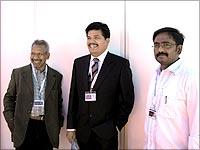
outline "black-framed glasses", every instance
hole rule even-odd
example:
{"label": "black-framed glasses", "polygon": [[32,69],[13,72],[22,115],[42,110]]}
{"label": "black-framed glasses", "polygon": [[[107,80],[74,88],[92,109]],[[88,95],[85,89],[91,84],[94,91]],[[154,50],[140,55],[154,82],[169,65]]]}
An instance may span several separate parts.
{"label": "black-framed glasses", "polygon": [[164,49],[169,49],[173,47],[174,45],[178,45],[174,43],[165,42],[167,43],[160,43],[162,44],[156,43],[152,46],[154,49],[159,49],[160,47]]}

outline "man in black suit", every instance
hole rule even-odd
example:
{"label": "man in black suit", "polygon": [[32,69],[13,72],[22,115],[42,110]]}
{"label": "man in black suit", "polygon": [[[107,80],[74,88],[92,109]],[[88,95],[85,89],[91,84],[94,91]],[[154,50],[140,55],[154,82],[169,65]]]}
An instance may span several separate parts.
{"label": "man in black suit", "polygon": [[50,55],[49,50],[49,46],[47,42],[43,40],[35,40],[32,45],[30,58],[31,60],[31,64],[13,70],[8,88],[6,93],[4,97],[4,116],[12,135],[12,141],[17,150],[37,150],[35,149],[48,150],[53,149],[53,147],[58,147],[59,143],[59,136],[60,130],[63,125],[64,118],[62,115],[62,92],[61,87],[62,75],[58,72],[47,65],[46,62]]}
{"label": "man in black suit", "polygon": [[128,60],[119,56],[109,53],[107,47],[110,40],[110,30],[106,24],[99,22],[93,22],[86,28],[87,44],[90,54],[76,59],[74,61],[69,99],[67,121],[67,137],[70,143],[77,139],[80,149],[91,150],[99,149],[102,150],[118,150],[118,130],[120,131],[125,125],[132,110],[134,102],[134,88],[132,80],[132,74]]}

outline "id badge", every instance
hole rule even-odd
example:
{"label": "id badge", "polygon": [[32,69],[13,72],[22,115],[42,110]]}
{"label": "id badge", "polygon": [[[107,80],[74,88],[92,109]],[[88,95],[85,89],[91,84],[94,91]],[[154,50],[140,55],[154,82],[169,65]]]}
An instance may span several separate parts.
{"label": "id badge", "polygon": [[44,101],[42,100],[34,100],[34,106],[40,106],[40,107],[44,106]]}
{"label": "id badge", "polygon": [[96,91],[88,91],[86,92],[85,93],[85,101],[96,101]]}

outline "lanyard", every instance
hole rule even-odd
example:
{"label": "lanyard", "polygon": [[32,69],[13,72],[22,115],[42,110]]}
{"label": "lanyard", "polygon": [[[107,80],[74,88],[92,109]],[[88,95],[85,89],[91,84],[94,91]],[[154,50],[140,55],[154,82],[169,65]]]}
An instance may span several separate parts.
{"label": "lanyard", "polygon": [[[160,87],[162,87],[160,79],[161,79],[161,75],[160,75],[157,73],[156,75],[154,89],[154,93],[152,97],[152,106],[151,106],[153,110],[157,111],[156,110],[156,108],[157,110],[160,105],[160,101],[161,95],[157,93],[157,86]],[[158,83],[158,79],[159,77],[159,81]]]}
{"label": "lanyard", "polygon": [[[173,74],[171,72],[167,72],[168,73],[166,76],[166,72],[164,72],[163,73],[159,75],[158,72],[155,79],[155,81],[154,92],[152,100],[152,103],[153,107],[158,109],[159,105],[160,107],[161,100],[163,97],[164,95],[165,103],[167,102],[167,95],[164,94],[163,96],[163,92],[164,88],[170,83],[168,83],[171,79],[172,77],[173,79]],[[160,87],[162,89],[161,93],[157,93],[158,91],[157,92],[157,87]]]}
{"label": "lanyard", "polygon": [[[41,93],[43,88],[44,88],[45,83],[47,74],[47,66],[46,64],[45,71],[45,76],[43,80],[41,86],[40,84],[40,88],[39,92]],[[33,69],[33,74],[36,81],[38,84],[38,81],[36,75],[36,71],[34,67],[33,66],[34,71]]]}
{"label": "lanyard", "polygon": [[[97,79],[97,77],[99,73],[99,70],[91,82],[90,90],[92,90]],[[92,77],[92,73],[90,71],[89,75],[90,73],[90,77]]]}
{"label": "lanyard", "polygon": [[92,78],[92,66],[94,63],[94,62],[90,64],[89,69],[89,75],[90,79],[91,79],[93,80],[89,82],[91,82],[90,86],[90,90],[91,92],[97,79],[98,75],[100,71],[100,61],[99,59],[98,66],[98,71],[96,75],[95,75],[93,79]]}

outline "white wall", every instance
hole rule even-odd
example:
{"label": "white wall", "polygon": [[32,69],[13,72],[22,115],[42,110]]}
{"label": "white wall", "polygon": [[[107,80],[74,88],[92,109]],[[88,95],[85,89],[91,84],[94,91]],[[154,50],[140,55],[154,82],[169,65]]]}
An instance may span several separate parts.
{"label": "white wall", "polygon": [[[12,69],[18,67],[25,65],[29,63],[30,50],[32,42],[36,39],[44,39],[49,43],[51,55],[47,63],[51,66],[59,71],[64,75],[62,88],[63,92],[64,104],[63,102],[65,117],[67,114],[67,105],[73,60],[77,57],[87,54],[85,30],[88,24],[94,21],[101,21],[106,23],[109,27],[111,31],[111,42],[109,47],[110,51],[119,55],[127,57],[130,61],[133,74],[133,81],[135,85],[136,99],[135,105],[126,128],[126,147],[130,149],[137,149],[142,148],[144,139],[143,125],[144,121],[144,109],[146,101],[146,95],[149,81],[151,77],[153,69],[156,67],[157,63],[154,59],[152,45],[152,38],[153,32],[159,28],[166,26],[170,26],[178,28],[186,37],[183,52],[181,56],[192,69],[199,75],[199,1],[106,1],[27,1],[1,1],[1,145],[0,149],[10,149],[14,147],[10,141],[10,133],[2,114],[3,108],[3,97],[6,91],[9,82]],[[59,148],[65,149],[69,148],[69,144],[66,139],[66,121],[65,125],[62,129],[60,136],[60,144]]]}

